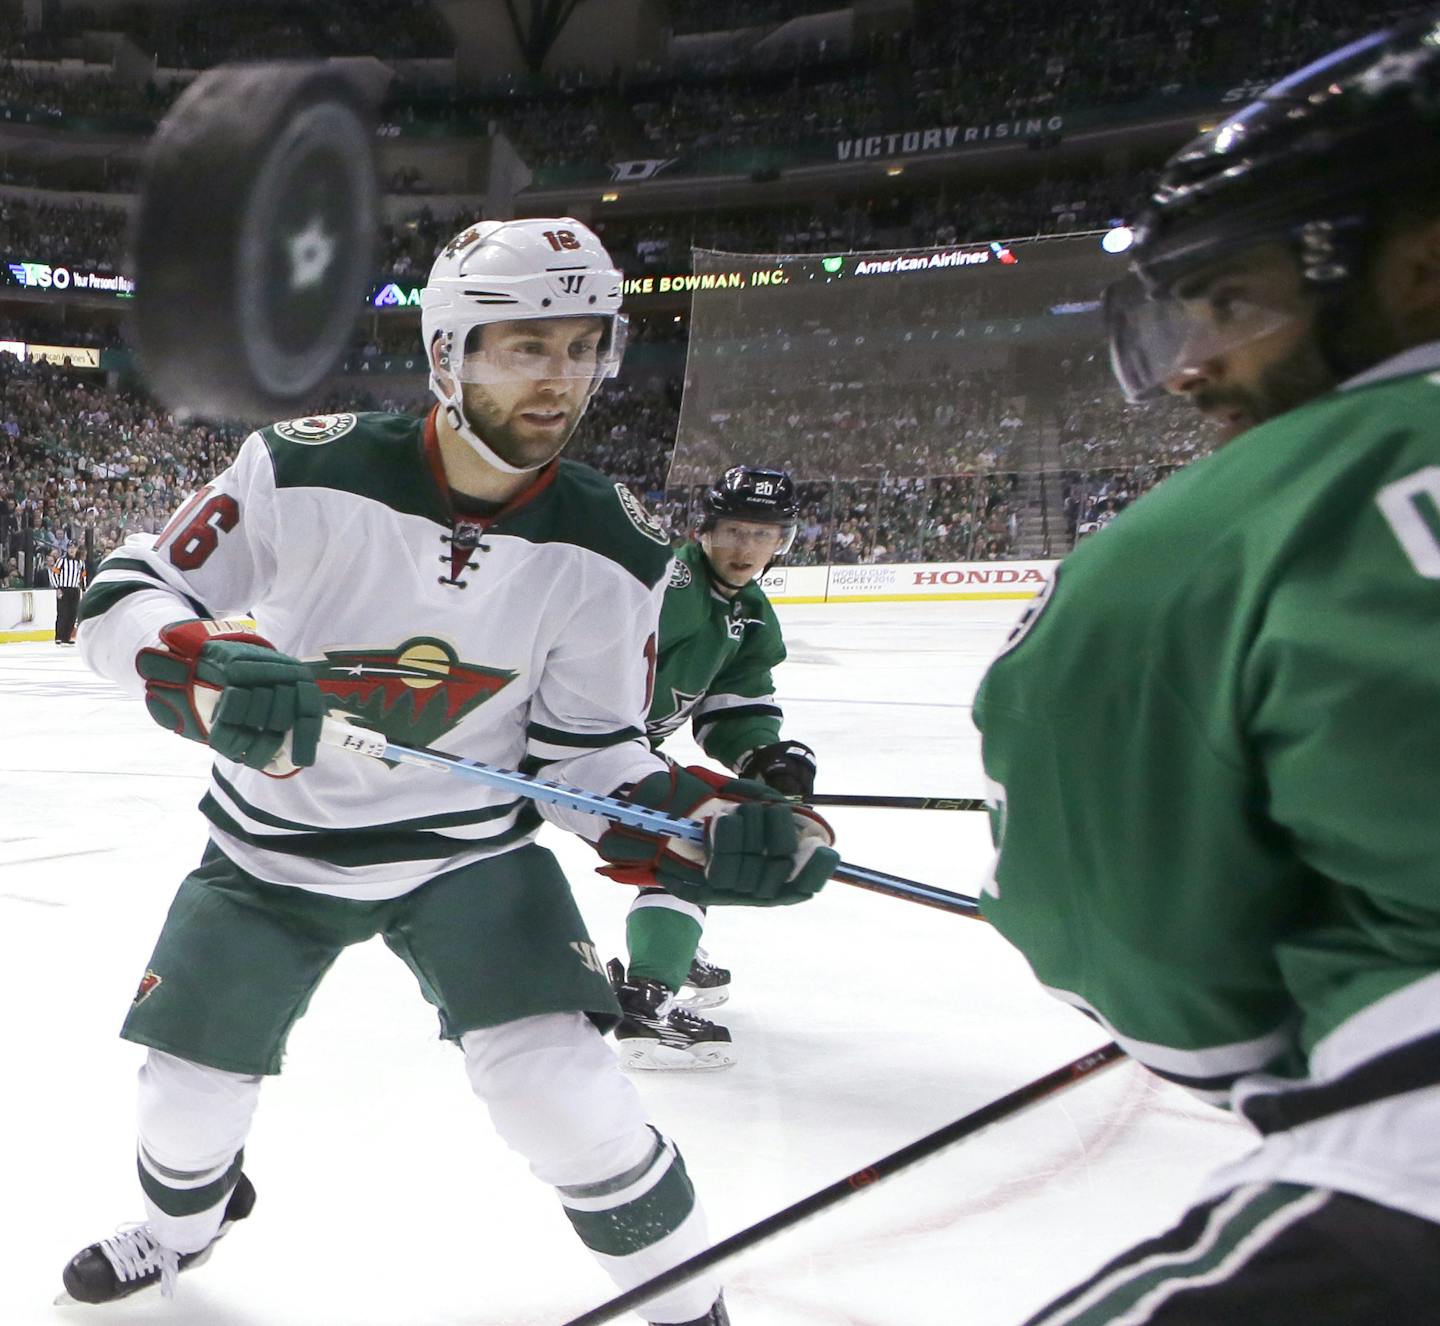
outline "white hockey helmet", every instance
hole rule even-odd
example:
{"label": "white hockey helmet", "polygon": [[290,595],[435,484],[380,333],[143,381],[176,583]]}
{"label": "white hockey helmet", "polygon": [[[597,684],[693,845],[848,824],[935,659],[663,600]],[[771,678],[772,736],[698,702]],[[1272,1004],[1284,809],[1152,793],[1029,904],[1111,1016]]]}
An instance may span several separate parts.
{"label": "white hockey helmet", "polygon": [[[601,381],[618,373],[626,339],[626,319],[620,312],[623,278],[595,233],[572,217],[479,222],[456,235],[437,255],[422,294],[421,331],[430,367],[430,387],[455,430],[488,463],[505,473],[526,472],[497,455],[474,431],[463,411],[461,369],[469,335],[477,326],[514,320],[569,317],[603,317],[607,324],[590,386],[592,393]],[[453,385],[447,390],[436,372],[437,358]]]}

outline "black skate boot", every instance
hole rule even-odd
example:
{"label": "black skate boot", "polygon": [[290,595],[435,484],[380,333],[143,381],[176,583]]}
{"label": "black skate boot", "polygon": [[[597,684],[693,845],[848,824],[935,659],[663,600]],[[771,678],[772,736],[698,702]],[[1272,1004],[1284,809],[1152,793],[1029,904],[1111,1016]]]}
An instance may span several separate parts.
{"label": "black skate boot", "polygon": [[[675,1326],[730,1326],[730,1319],[721,1294],[706,1315],[688,1322],[675,1324]],[[653,1322],[650,1326],[657,1326]]]}
{"label": "black skate boot", "polygon": [[728,1001],[732,974],[729,970],[711,962],[704,948],[699,948],[692,962],[684,984],[677,995],[677,1002],[682,1008],[697,1011],[718,1006]]}
{"label": "black skate boot", "polygon": [[147,1223],[131,1226],[80,1251],[64,1269],[63,1284],[70,1299],[79,1303],[96,1304],[114,1301],[158,1284],[166,1297],[172,1293],[175,1276],[181,1271],[205,1263],[216,1244],[235,1222],[249,1217],[255,1201],[255,1189],[243,1172],[231,1193],[217,1234],[206,1247],[194,1253],[177,1254],[157,1243]]}
{"label": "black skate boot", "polygon": [[660,983],[644,979],[626,980],[623,964],[613,959],[607,968],[623,1015],[614,1032],[623,1067],[632,1069],[672,1071],[717,1069],[732,1066],[735,1058],[728,1029],[693,1014],[677,1004],[673,992]]}

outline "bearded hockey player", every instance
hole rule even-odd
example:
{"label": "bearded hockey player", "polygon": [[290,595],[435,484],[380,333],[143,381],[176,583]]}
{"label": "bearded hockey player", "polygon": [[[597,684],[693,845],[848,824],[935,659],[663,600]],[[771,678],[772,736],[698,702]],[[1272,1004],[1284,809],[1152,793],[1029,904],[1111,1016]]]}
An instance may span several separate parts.
{"label": "bearded hockey player", "polygon": [[1132,401],[1169,391],[1216,423],[1223,446],[1135,503],[1066,560],[1048,597],[991,668],[976,702],[986,769],[995,786],[999,853],[985,913],[1027,956],[1045,987],[1103,1023],[1138,1062],[1242,1116],[1261,1138],[1249,1156],[1213,1176],[1205,1196],[1171,1231],[1134,1248],[1030,1320],[1033,1326],[1256,1324],[1310,1326],[1433,1320],[1440,1297],[1440,508],[1440,13],[1420,23],[1358,41],[1278,84],[1170,160],[1137,227],[1132,278],[1108,296],[1114,367]]}
{"label": "bearded hockey player", "polygon": [[[656,680],[646,731],[654,747],[689,720],[696,740],[708,755],[746,779],[756,779],[787,797],[807,798],[813,791],[816,766],[813,751],[802,742],[780,739],[782,712],[776,702],[771,670],[786,658],[779,622],[758,580],[772,560],[790,550],[800,514],[793,481],[781,471],[740,466],[732,468],[705,492],[697,535],[677,552],[661,614]],[[614,1033],[625,1065],[637,1069],[678,1070],[724,1068],[736,1062],[729,1030],[694,1012],[726,1000],[731,975],[698,951],[706,909],[661,888],[647,888],[634,899],[627,920],[628,972],[611,964],[623,1016]]]}
{"label": "bearded hockey player", "polygon": [[[705,1223],[676,1148],[653,1127],[601,1036],[619,1008],[555,860],[533,841],[541,816],[534,804],[460,780],[356,758],[316,740],[327,706],[400,740],[430,742],[493,764],[542,766],[569,784],[708,820],[707,847],[681,846],[571,811],[542,812],[584,836],[628,873],[695,902],[787,903],[812,895],[836,863],[824,823],[761,786],[668,766],[643,740],[649,663],[670,557],[667,540],[624,489],[559,456],[598,385],[617,371],[624,342],[620,275],[589,229],[561,219],[481,223],[455,237],[436,259],[423,295],[422,330],[438,404],[427,417],[337,414],[281,422],[250,435],[232,466],[196,493],[155,540],[129,543],[104,562],[82,609],[81,648],[91,667],[141,698],[160,725],[213,748],[206,854],[180,888],[124,1024],[123,1036],[150,1049],[140,1077],[138,1162],[148,1221],[81,1251],[63,1274],[71,1296],[95,1304],[159,1283],[164,1290],[255,1203],[242,1152],[263,1079],[279,1071],[287,1033],[339,951],[378,934],[411,969],[500,1134],[556,1192],[578,1235],[620,1287],[629,1287],[706,1245]],[[724,1323],[718,1282],[707,1275],[650,1300],[645,1312],[654,1323]],[[250,606],[259,634],[220,615]]]}

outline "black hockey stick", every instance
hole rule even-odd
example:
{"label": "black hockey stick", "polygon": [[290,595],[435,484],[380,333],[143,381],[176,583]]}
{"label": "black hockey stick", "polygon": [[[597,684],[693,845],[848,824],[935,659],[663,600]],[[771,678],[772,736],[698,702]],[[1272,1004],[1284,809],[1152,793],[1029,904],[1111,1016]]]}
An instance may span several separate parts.
{"label": "black hockey stick", "polygon": [[858,1192],[1008,1117],[1012,1117],[1126,1057],[1113,1041],[1035,1080],[740,1231],[670,1269],[588,1311],[567,1321],[563,1326],[598,1326],[752,1247]]}
{"label": "black hockey stick", "polygon": [[839,794],[815,794],[808,799],[807,804],[818,806],[843,806],[926,810],[981,811],[988,809],[988,803],[982,798],[968,798]]}

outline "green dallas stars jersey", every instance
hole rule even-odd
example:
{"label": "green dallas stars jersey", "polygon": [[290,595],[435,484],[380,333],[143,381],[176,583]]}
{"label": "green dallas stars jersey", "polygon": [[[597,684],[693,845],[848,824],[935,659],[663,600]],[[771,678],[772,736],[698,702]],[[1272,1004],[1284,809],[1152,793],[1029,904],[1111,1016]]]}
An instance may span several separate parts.
{"label": "green dallas stars jersey", "polygon": [[677,550],[662,608],[654,694],[645,729],[655,746],[690,718],[695,739],[710,756],[733,770],[750,750],[779,740],[782,712],[775,700],[771,669],[784,660],[786,653],[778,620],[763,590],[753,581],[728,601],[711,588],[704,569],[704,555],[698,543],[692,541]]}
{"label": "green dallas stars jersey", "polygon": [[[309,662],[331,706],[405,744],[427,744],[500,766],[536,768],[585,790],[606,793],[664,767],[644,740],[643,721],[659,606],[671,557],[668,538],[629,493],[586,467],[562,459],[540,470],[534,483],[491,518],[452,511],[431,421],[401,415],[343,414],[278,423],[249,436],[234,463],[183,506],[162,535],[133,538],[104,560],[82,605],[81,647],[89,665],[134,695],[144,693],[134,660],[169,621],[252,611],[261,633],[280,650]],[[233,861],[258,878],[361,900],[399,896],[439,874],[528,841],[545,817],[594,839],[604,826],[597,817],[546,807],[441,772],[385,764],[322,746],[315,765],[279,779],[217,757],[203,805],[212,838]]]}
{"label": "green dallas stars jersey", "polygon": [[1440,985],[1440,372],[1440,344],[1411,351],[1329,395],[1252,430],[1143,498],[1064,561],[1050,595],[1030,612],[982,683],[975,711],[996,802],[1000,849],[984,913],[1022,951],[1046,988],[1103,1021],[1130,1054],[1162,1075],[1242,1110],[1267,1138],[1252,1156],[1216,1179],[1219,1187],[1270,1178],[1336,1188],[1440,1220],[1440,1086]]}

